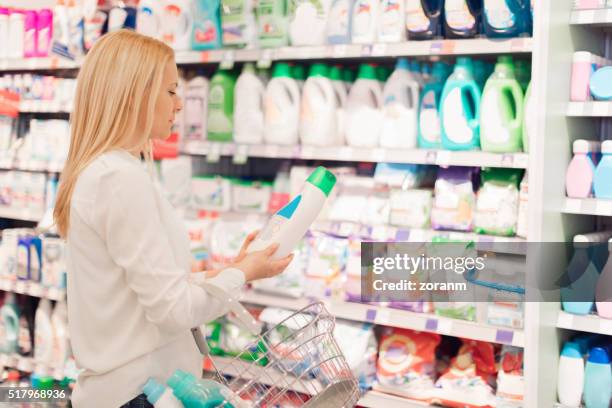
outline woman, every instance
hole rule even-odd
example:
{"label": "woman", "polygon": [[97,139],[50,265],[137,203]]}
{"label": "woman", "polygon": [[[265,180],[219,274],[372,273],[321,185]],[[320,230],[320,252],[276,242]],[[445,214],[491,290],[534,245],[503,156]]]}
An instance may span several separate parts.
{"label": "woman", "polygon": [[[171,48],[159,41],[133,32],[123,30],[103,36],[89,52],[79,73],[72,122],[69,156],[63,172],[54,215],[60,234],[67,240],[68,298],[69,325],[72,349],[78,366],[82,368],[71,401],[75,408],[148,407],[141,388],[150,376],[164,381],[178,368],[200,376],[202,360],[190,330],[226,313],[223,299],[214,298],[196,283],[203,280],[190,273],[190,251],[188,239],[181,220],[175,213],[141,162],[141,156],[151,158],[151,140],[168,138],[176,114],[183,106],[176,93],[178,74]],[[245,282],[275,275],[283,271],[291,260],[291,256],[275,261],[270,258],[277,247],[270,247],[263,251],[245,254],[251,234],[234,264],[227,269],[209,274],[206,281],[234,294]]]}

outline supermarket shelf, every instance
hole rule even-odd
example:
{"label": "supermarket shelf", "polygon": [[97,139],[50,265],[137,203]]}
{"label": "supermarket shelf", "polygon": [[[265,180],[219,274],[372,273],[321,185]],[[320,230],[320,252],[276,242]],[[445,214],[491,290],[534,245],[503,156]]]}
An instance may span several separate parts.
{"label": "supermarket shelf", "polygon": [[[419,313],[365,304],[337,301],[324,301],[325,305],[329,312],[337,318],[409,329],[496,343],[513,345],[519,347],[524,347],[524,331],[520,330],[498,327],[423,313]],[[304,299],[285,298],[277,295],[269,295],[250,290],[245,292],[241,298],[241,302],[265,306],[269,306],[283,308],[291,310],[298,310],[308,305],[311,301]]]}
{"label": "supermarket shelf", "polygon": [[562,213],[573,214],[591,215],[604,216],[612,216],[612,200],[590,198],[584,199],[566,198],[563,204]]}
{"label": "supermarket shelf", "polygon": [[51,376],[56,380],[61,380],[65,378],[68,373],[62,369],[51,367],[47,365],[38,363],[32,357],[25,357],[15,354],[0,353],[0,366],[18,370],[23,372],[32,373],[36,373],[43,376]]}
{"label": "supermarket shelf", "polygon": [[253,145],[191,141],[186,143],[181,151],[185,154],[196,155],[206,155],[209,161],[216,161],[221,156],[233,156],[236,161],[244,160],[248,157],[328,160],[341,161],[409,163],[447,166],[451,165],[460,166],[472,166],[514,168],[528,168],[528,154],[522,153],[514,153],[502,154],[477,151],[460,151],[412,149],[356,148],[345,146],[323,147],[305,146]]}
{"label": "supermarket shelf", "polygon": [[598,27],[608,26],[612,26],[612,9],[593,9],[591,10],[576,10],[572,11],[570,18],[570,24],[575,25],[585,25]]}
{"label": "supermarket shelf", "polygon": [[567,110],[567,116],[574,117],[603,117],[612,116],[612,102],[602,101],[591,101],[589,102],[569,102]]}
{"label": "supermarket shelf", "polygon": [[23,101],[20,103],[19,110],[20,113],[66,113],[64,114],[70,113],[71,109],[66,102],[63,104],[58,101],[48,101],[36,100],[34,101]]}
{"label": "supermarket shelf", "polygon": [[559,328],[585,332],[595,333],[607,335],[612,335],[612,319],[605,319],[595,315],[574,315],[560,310],[557,321],[557,327]]}
{"label": "supermarket shelf", "polygon": [[79,68],[80,64],[78,61],[74,61],[61,57],[54,56],[46,58],[33,58],[11,59],[0,59],[0,71],[26,71],[45,70],[68,69],[75,69]]}
{"label": "supermarket shelf", "polygon": [[369,391],[362,396],[357,405],[367,408],[378,408],[382,407],[389,408],[421,408],[430,406],[429,404],[411,400],[397,396],[384,393],[377,391]]}
{"label": "supermarket shelf", "polygon": [[15,170],[19,171],[40,172],[60,173],[62,170],[65,164],[57,162],[44,162],[29,160],[31,161],[16,161],[9,159],[0,159],[0,170]]}
{"label": "supermarket shelf", "polygon": [[19,220],[33,222],[39,222],[43,217],[44,213],[37,213],[27,208],[21,208],[1,207],[0,205],[0,218]]}
{"label": "supermarket shelf", "polygon": [[56,301],[64,299],[66,295],[65,289],[59,289],[54,287],[48,288],[39,283],[35,282],[18,280],[16,281],[5,279],[0,279],[0,290],[10,292],[41,298],[45,298]]}

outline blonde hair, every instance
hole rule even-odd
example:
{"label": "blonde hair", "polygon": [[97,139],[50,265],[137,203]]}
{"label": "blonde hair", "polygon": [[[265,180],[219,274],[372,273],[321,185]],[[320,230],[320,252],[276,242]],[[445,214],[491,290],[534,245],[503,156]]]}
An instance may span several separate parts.
{"label": "blonde hair", "polygon": [[[92,161],[102,154],[110,150],[121,149],[150,154],[149,138],[155,106],[167,62],[174,60],[173,50],[161,41],[127,30],[120,30],[101,37],[87,55],[78,75],[74,107],[71,117],[71,141],[67,160],[61,176],[54,213],[54,219],[60,235],[66,239],[69,226],[71,197],[79,175]],[[141,112],[146,112],[145,129],[138,129],[138,119]]]}

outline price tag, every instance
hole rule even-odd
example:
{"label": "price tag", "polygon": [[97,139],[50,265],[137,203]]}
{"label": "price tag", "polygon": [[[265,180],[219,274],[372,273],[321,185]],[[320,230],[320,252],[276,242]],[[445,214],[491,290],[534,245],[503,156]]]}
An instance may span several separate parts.
{"label": "price tag", "polygon": [[567,198],[565,202],[565,211],[569,213],[581,213],[582,203],[581,199]]}
{"label": "price tag", "polygon": [[52,56],[50,59],[50,68],[53,70],[57,69],[59,65],[59,58],[55,56]]}
{"label": "price tag", "polygon": [[28,69],[34,69],[38,68],[38,60],[35,58],[28,58],[26,59],[27,63],[26,65]]}
{"label": "price tag", "polygon": [[593,102],[592,105],[592,111],[594,116],[608,116],[610,111],[610,106],[612,105],[608,102]]}
{"label": "price tag", "polygon": [[442,150],[444,151],[440,151],[437,153],[436,162],[438,165],[446,167],[450,164],[451,154],[451,152],[446,150]]}
{"label": "price tag", "polygon": [[24,281],[18,280],[15,285],[15,292],[22,294],[26,292],[27,288],[27,283]]}
{"label": "price tag", "polygon": [[220,68],[223,69],[232,69],[234,65],[235,56],[233,50],[227,50],[223,52],[222,58],[220,64]]}
{"label": "price tag", "polygon": [[573,325],[574,317],[572,314],[561,311],[558,316],[557,326],[561,328],[573,328]]}
{"label": "price tag", "polygon": [[384,162],[386,157],[386,153],[385,149],[379,148],[377,148],[372,151],[372,160],[375,162]]}
{"label": "price tag", "polygon": [[434,150],[427,150],[425,154],[425,164],[433,165],[437,163],[437,156],[438,152]]}
{"label": "price tag", "polygon": [[385,242],[388,240],[388,236],[387,229],[386,227],[381,225],[382,226],[374,226],[372,229],[371,235],[373,240],[379,242]]}
{"label": "price tag", "polygon": [[600,317],[599,328],[600,332],[607,335],[612,335],[612,320],[601,318]]}
{"label": "price tag", "polygon": [[9,66],[8,59],[3,59],[5,58],[1,59],[0,60],[0,69],[3,70],[7,70]]}
{"label": "price tag", "polygon": [[390,315],[390,310],[385,308],[381,308],[376,315],[376,317],[375,322],[382,325],[387,325],[391,322]]}
{"label": "price tag", "polygon": [[365,321],[372,323],[374,323],[376,319],[377,311],[376,309],[367,309],[366,312]]}
{"label": "price tag", "polygon": [[306,159],[309,158],[313,158],[315,154],[315,150],[313,147],[309,146],[302,146],[301,151],[301,157]]}
{"label": "price tag", "polygon": [[270,49],[265,49],[261,51],[260,59],[257,62],[257,67],[262,69],[266,69],[270,67],[272,63],[273,55],[273,51]]}
{"label": "price tag", "polygon": [[605,216],[612,215],[612,201],[609,200],[599,199],[596,202],[596,210],[595,210],[598,215],[603,215]]}
{"label": "price tag", "polygon": [[332,56],[335,58],[342,58],[346,57],[347,53],[347,49],[348,49],[346,44],[340,44],[338,45],[334,45],[332,48]]}
{"label": "price tag", "polygon": [[348,222],[341,222],[338,227],[338,235],[345,236],[349,236],[353,233],[354,229],[354,225]]}
{"label": "price tag", "polygon": [[210,58],[210,52],[208,51],[202,51],[201,53],[200,51],[199,58],[200,62],[205,63],[209,62]]}
{"label": "price tag", "polygon": [[266,145],[264,151],[265,157],[274,158],[278,157],[279,150],[279,146],[277,145]]}
{"label": "price tag", "polygon": [[361,49],[361,56],[363,57],[367,57],[371,56],[372,52],[372,46],[370,45],[363,45]]}
{"label": "price tag", "polygon": [[409,242],[425,242],[425,234],[423,230],[419,229],[413,229],[415,230],[410,230],[409,237]]}
{"label": "price tag", "polygon": [[505,344],[512,344],[514,333],[512,330],[504,330],[498,329],[496,332],[495,342]]}
{"label": "price tag", "polygon": [[452,332],[453,323],[452,320],[448,319],[439,319],[438,324],[437,333],[445,335],[450,335]]}
{"label": "price tag", "polygon": [[433,332],[437,332],[438,328],[438,319],[430,318],[428,318],[425,323],[424,331]]}
{"label": "price tag", "polygon": [[514,159],[514,155],[512,154],[502,154],[500,164],[503,167],[513,168]]}
{"label": "price tag", "polygon": [[221,151],[222,147],[220,143],[210,143],[209,148],[206,159],[208,163],[215,163],[219,162],[221,154]]}
{"label": "price tag", "polygon": [[512,345],[516,346],[517,347],[524,347],[524,332],[522,331],[515,331],[514,334]]}
{"label": "price tag", "polygon": [[519,154],[515,154],[514,157],[515,168],[527,168],[528,166],[528,158],[529,158],[528,154],[520,153]]}
{"label": "price tag", "polygon": [[378,43],[380,44],[375,44],[372,48],[372,56],[385,56],[387,48],[386,44],[382,43]]}
{"label": "price tag", "polygon": [[246,163],[248,159],[248,145],[237,145],[234,154],[233,159],[233,163],[235,164],[242,165]]}

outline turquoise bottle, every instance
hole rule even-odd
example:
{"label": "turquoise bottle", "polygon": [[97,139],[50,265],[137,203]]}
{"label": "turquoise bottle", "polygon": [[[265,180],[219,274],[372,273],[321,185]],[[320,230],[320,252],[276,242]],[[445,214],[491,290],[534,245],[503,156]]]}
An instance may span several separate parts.
{"label": "turquoise bottle", "polygon": [[450,68],[445,62],[436,62],[433,68],[431,81],[424,86],[420,96],[418,130],[417,139],[418,147],[430,149],[440,149],[442,146],[441,140],[440,107],[441,97],[445,82],[449,76]]}

